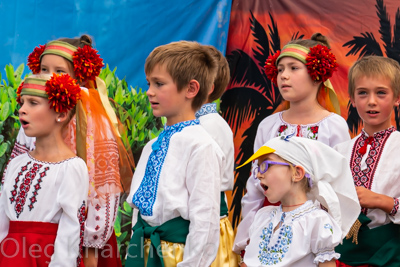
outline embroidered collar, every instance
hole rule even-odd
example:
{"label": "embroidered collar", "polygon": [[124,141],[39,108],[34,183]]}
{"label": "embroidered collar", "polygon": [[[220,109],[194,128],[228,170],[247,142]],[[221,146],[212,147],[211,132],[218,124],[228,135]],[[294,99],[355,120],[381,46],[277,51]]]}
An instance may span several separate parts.
{"label": "embroidered collar", "polygon": [[185,121],[169,126],[165,126],[164,131],[160,133],[157,139],[152,145],[152,151],[148,159],[144,176],[138,189],[134,195],[132,201],[140,211],[141,214],[145,216],[153,216],[153,207],[156,199],[159,179],[163,164],[167,154],[171,137],[176,133],[180,132],[186,127],[194,125],[199,125],[199,120],[197,119],[195,120]]}
{"label": "embroidered collar", "polygon": [[[375,139],[379,140],[385,137],[395,131],[396,131],[395,127],[392,126],[388,128],[380,131],[379,132],[375,132],[372,137]],[[369,136],[365,131],[366,130],[362,129],[361,134],[361,135],[365,141]]]}
{"label": "embroidered collar", "polygon": [[195,115],[197,120],[200,116],[206,115],[212,113],[217,113],[216,103],[208,103],[206,104],[205,104],[197,111]]}

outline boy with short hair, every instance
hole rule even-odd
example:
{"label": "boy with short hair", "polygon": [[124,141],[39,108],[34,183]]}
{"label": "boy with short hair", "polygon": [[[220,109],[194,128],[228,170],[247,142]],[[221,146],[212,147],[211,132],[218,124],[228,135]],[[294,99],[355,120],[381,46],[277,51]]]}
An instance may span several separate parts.
{"label": "boy with short hair", "polygon": [[195,118],[195,113],[206,100],[214,81],[217,64],[206,48],[195,42],[180,41],[156,47],[146,59],[145,70],[149,86],[147,93],[155,116],[165,116],[167,120],[164,131],[156,138],[150,141],[144,148],[133,178],[130,193],[127,200],[138,214],[133,216],[133,233],[127,257],[127,266],[165,266],[209,266],[215,257],[219,243],[219,224],[220,180],[214,178],[222,176],[220,166],[223,166],[225,159],[221,150]]}
{"label": "boy with short hair", "polygon": [[378,56],[367,56],[357,61],[351,68],[349,72],[349,84],[348,89],[352,105],[356,108],[359,115],[363,121],[364,127],[361,133],[350,141],[339,144],[334,148],[348,158],[357,193],[362,209],[358,220],[348,234],[349,238],[353,235],[353,239],[347,239],[335,250],[341,254],[339,266],[398,266],[400,262],[400,211],[398,213],[400,192],[399,174],[400,162],[397,155],[400,144],[400,133],[390,124],[393,106],[399,106],[400,84],[400,66],[398,62],[392,59]]}
{"label": "boy with short hair", "polygon": [[225,57],[213,45],[205,46],[216,60],[218,64],[217,74],[214,81],[214,88],[209,94],[207,102],[196,112],[196,116],[200,121],[200,123],[220,147],[226,159],[226,164],[222,168],[222,177],[215,177],[221,180],[221,194],[220,217],[220,244],[218,248],[218,252],[216,258],[211,267],[238,266],[238,257],[232,250],[234,238],[234,231],[228,217],[228,209],[225,192],[233,189],[234,181],[234,151],[233,134],[231,129],[227,122],[218,114],[216,104],[213,102],[221,97],[225,90],[229,82],[230,78],[229,65]]}

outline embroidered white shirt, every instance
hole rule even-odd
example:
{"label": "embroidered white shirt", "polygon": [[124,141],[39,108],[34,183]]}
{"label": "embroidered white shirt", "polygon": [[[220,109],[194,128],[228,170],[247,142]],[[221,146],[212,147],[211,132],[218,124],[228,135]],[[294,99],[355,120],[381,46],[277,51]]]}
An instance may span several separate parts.
{"label": "embroidered white shirt", "polygon": [[58,229],[54,247],[54,253],[51,258],[50,266],[76,266],[79,253],[79,245],[83,236],[83,231],[81,234],[81,222],[83,225],[82,208],[84,212],[88,191],[88,172],[85,162],[81,159],[77,157],[71,158],[61,162],[55,163],[51,163],[39,161],[30,156],[28,152],[16,157],[11,161],[5,174],[4,184],[0,200],[0,242],[8,235],[9,221],[28,221],[58,223]]}
{"label": "embroidered white shirt", "polygon": [[[268,206],[259,210],[250,229],[250,242],[247,246],[244,261],[248,267],[269,266],[290,266],[294,267],[313,266],[317,266],[321,262],[328,261],[339,258],[340,254],[335,253],[334,249],[341,241],[341,237],[342,233],[340,228],[328,213],[316,207],[311,201],[308,201],[300,207],[290,212],[282,212],[281,206]],[[280,225],[275,231],[273,230]]]}
{"label": "embroidered white shirt", "polygon": [[[170,220],[180,216],[184,219],[190,221],[189,233],[186,239],[183,261],[178,264],[179,267],[188,266],[192,267],[199,266],[209,266],[215,258],[219,244],[220,180],[214,178],[222,176],[220,167],[224,158],[223,152],[201,125],[191,125],[172,135],[169,141],[168,150],[163,162],[156,187],[155,195],[149,195],[153,200],[145,203],[152,203],[151,215],[146,216],[141,215],[143,219],[152,226],[158,226]],[[138,210],[132,201],[136,192],[140,189],[145,173],[148,160],[152,151],[152,146],[159,138],[155,138],[146,145],[143,150],[132,180],[131,189],[127,201],[134,209],[134,215],[132,219],[132,225],[136,224],[136,215]],[[140,207],[144,210],[149,207]],[[161,142],[161,146],[167,145]]]}

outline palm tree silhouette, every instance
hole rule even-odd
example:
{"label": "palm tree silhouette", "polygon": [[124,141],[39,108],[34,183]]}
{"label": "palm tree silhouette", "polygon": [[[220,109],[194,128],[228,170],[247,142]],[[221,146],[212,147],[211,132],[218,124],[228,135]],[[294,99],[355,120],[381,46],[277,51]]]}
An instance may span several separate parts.
{"label": "palm tree silhouette", "polygon": [[[229,63],[231,75],[231,80],[227,90],[221,98],[221,103],[220,108],[223,116],[236,134],[241,127],[243,123],[252,120],[250,125],[244,132],[242,136],[244,138],[235,161],[237,163],[243,162],[253,154],[253,146],[258,125],[266,117],[272,114],[281,102],[282,98],[277,87],[267,78],[264,72],[264,65],[269,55],[274,53],[280,49],[280,38],[278,32],[277,26],[270,12],[271,25],[268,25],[269,32],[269,36],[250,10],[250,21],[252,34],[257,45],[252,51],[254,56],[254,60],[246,53],[239,49],[235,50],[230,54],[226,56]],[[241,199],[245,191],[247,180],[251,171],[251,165],[249,164],[235,171],[235,181],[231,211],[233,210],[233,226],[236,227],[240,220],[241,208]],[[303,38],[296,33],[291,39]]]}
{"label": "palm tree silhouette", "polygon": [[[400,63],[400,10],[398,7],[395,17],[395,23],[393,27],[394,31],[392,36],[390,19],[383,0],[376,0],[377,15],[379,19],[380,26],[379,30],[385,51],[386,56],[395,60]],[[344,44],[343,47],[349,47],[350,51],[345,56],[358,54],[358,59],[368,55],[372,55],[383,56],[384,54],[379,44],[371,32],[361,33],[361,36],[353,36],[354,39]],[[347,122],[352,133],[357,133],[360,126],[361,126],[362,122],[355,108],[353,108],[349,101],[348,108],[348,117]],[[400,109],[396,107],[394,109],[396,125],[397,130],[400,130]]]}

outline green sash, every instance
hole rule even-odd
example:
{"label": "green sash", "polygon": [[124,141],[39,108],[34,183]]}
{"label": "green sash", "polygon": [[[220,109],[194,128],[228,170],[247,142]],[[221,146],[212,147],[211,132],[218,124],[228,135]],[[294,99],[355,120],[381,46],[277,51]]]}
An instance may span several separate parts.
{"label": "green sash", "polygon": [[133,233],[128,249],[126,267],[144,267],[144,238],[150,238],[151,244],[150,250],[153,250],[154,253],[149,253],[147,264],[147,267],[159,267],[164,265],[162,258],[161,240],[174,243],[181,243],[185,244],[187,236],[189,232],[189,227],[190,221],[184,220],[181,216],[168,221],[159,226],[152,227],[144,221],[139,213],[137,218],[137,222],[133,228],[132,227]]}
{"label": "green sash", "polygon": [[225,193],[223,192],[221,192],[220,210],[220,214],[221,218],[223,216],[227,216],[228,214],[228,209],[227,204],[225,200]]}
{"label": "green sash", "polygon": [[358,219],[362,224],[358,233],[358,246],[349,239],[344,239],[342,245],[338,245],[335,249],[336,252],[341,254],[339,261],[352,266],[363,265],[367,264],[376,266],[395,267],[400,267],[400,225],[391,223],[371,229],[366,225],[372,221],[364,214],[360,214]]}

